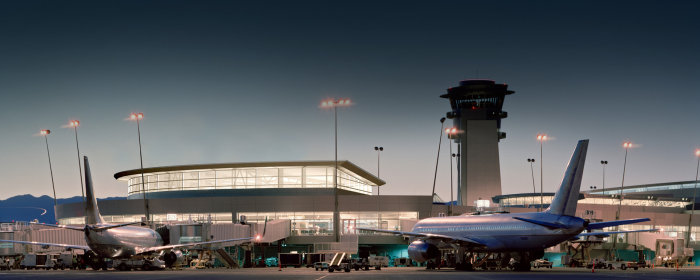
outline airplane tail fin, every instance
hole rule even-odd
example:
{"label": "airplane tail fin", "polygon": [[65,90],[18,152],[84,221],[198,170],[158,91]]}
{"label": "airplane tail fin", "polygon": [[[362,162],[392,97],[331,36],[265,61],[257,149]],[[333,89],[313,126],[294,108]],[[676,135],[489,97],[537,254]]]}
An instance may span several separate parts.
{"label": "airplane tail fin", "polygon": [[556,193],[550,206],[545,212],[552,214],[558,215],[575,216],[580,188],[585,162],[589,140],[580,140],[570,160],[559,188]]}
{"label": "airplane tail fin", "polygon": [[84,156],[85,181],[85,185],[86,203],[86,208],[87,224],[93,224],[104,223],[104,221],[100,215],[95,195],[94,195],[92,178],[87,156]]}

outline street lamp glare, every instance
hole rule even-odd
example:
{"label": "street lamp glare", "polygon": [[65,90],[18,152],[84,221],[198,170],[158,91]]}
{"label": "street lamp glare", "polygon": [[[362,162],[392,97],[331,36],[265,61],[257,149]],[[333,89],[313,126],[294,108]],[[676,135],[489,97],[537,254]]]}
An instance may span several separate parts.
{"label": "street lamp glare", "polygon": [[700,150],[697,150],[696,153],[696,155],[700,155]]}
{"label": "street lamp glare", "polygon": [[452,128],[451,133],[454,133],[452,134],[456,133],[456,128]]}
{"label": "street lamp glare", "polygon": [[138,119],[142,119],[143,117],[143,113],[139,113],[138,115]]}
{"label": "street lamp glare", "polygon": [[136,115],[135,114],[131,114],[131,118],[132,120],[136,119]]}
{"label": "street lamp glare", "polygon": [[446,133],[449,133],[450,131],[449,127],[448,129],[447,127],[445,130]]}

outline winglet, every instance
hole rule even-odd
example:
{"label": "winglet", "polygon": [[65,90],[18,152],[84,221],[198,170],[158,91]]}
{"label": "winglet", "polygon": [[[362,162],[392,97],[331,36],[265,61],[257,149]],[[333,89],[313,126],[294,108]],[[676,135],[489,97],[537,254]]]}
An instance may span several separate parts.
{"label": "winglet", "polygon": [[88,157],[84,156],[85,182],[85,188],[86,202],[87,214],[86,212],[87,220],[87,224],[101,224],[105,222],[100,215],[95,195],[93,189],[93,183],[91,175],[90,167],[88,161]]}
{"label": "winglet", "polygon": [[558,215],[575,216],[581,183],[585,162],[589,140],[580,140],[576,148],[573,153],[563,177],[560,186],[555,195],[550,206],[545,212],[552,214]]}

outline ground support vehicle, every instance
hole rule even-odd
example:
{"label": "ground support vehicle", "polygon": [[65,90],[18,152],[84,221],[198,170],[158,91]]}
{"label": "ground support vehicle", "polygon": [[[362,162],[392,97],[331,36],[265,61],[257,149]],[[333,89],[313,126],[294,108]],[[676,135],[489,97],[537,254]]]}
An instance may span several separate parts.
{"label": "ground support vehicle", "polygon": [[4,259],[0,259],[0,270],[11,270],[12,267],[14,263],[14,259],[6,258],[2,258]]}
{"label": "ground support vehicle", "polygon": [[307,268],[314,267],[316,263],[326,261],[326,254],[320,253],[308,253],[310,254],[306,254],[305,262]]}
{"label": "ground support vehicle", "polygon": [[51,259],[49,255],[45,254],[36,254],[36,262],[35,269],[44,269],[48,270],[54,267],[54,263]]}
{"label": "ground support vehicle", "polygon": [[59,269],[63,270],[72,266],[72,254],[68,253],[64,253],[62,254],[51,254],[50,257],[51,261],[53,264],[52,268],[55,269],[53,270]]}
{"label": "ground support vehicle", "polygon": [[313,264],[316,271],[320,270],[322,271],[326,269],[329,269],[329,266],[327,262],[317,262]]}
{"label": "ground support vehicle", "polygon": [[550,268],[550,270],[553,266],[553,263],[551,262],[547,259],[538,259],[534,261],[533,262],[532,267],[535,268]]}
{"label": "ground support vehicle", "polygon": [[394,261],[394,266],[399,267],[397,266],[402,266],[409,267],[413,266],[412,261],[410,258],[406,258],[403,257],[399,258],[395,258]]}
{"label": "ground support vehicle", "polygon": [[302,254],[292,253],[279,253],[278,256],[279,261],[279,265],[282,267],[287,267],[292,266],[295,268],[299,268],[302,266],[302,262],[303,258]]}
{"label": "ground support vehicle", "polygon": [[26,268],[28,270],[35,269],[36,267],[36,263],[37,259],[36,254],[30,253],[28,253],[23,255],[20,264],[20,269],[22,270]]}
{"label": "ground support vehicle", "polygon": [[143,271],[146,271],[158,269],[165,269],[165,263],[158,259],[149,260],[143,259],[126,259],[122,260],[113,260],[110,267],[123,271],[135,270],[139,269]]}
{"label": "ground support vehicle", "polygon": [[637,270],[639,268],[638,263],[635,261],[608,261],[606,262],[608,270],[609,269],[618,269],[625,270],[629,268],[634,268],[632,269]]}
{"label": "ground support vehicle", "polygon": [[367,271],[369,270],[369,263],[366,259],[362,258],[354,258],[356,259],[351,259],[351,267],[356,271],[360,270],[361,269]]}
{"label": "ground support vehicle", "polygon": [[591,260],[585,268],[592,269],[594,268],[601,269],[607,268],[607,264],[605,259],[597,259],[597,258]]}
{"label": "ground support vehicle", "polygon": [[369,266],[375,268],[375,270],[381,270],[382,267],[388,267],[389,265],[389,258],[386,256],[370,256],[369,259]]}
{"label": "ground support vehicle", "polygon": [[651,261],[645,260],[641,260],[637,262],[637,263],[640,268],[651,268]]}

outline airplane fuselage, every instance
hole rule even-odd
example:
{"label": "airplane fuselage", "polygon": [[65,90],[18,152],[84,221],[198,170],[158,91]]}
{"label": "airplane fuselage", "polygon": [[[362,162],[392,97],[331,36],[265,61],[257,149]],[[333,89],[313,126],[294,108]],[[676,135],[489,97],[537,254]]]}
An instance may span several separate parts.
{"label": "airplane fuselage", "polygon": [[101,257],[114,259],[121,258],[129,258],[142,252],[144,248],[148,248],[163,245],[163,241],[160,235],[155,231],[150,229],[130,226],[114,228],[101,231],[90,231],[89,235],[85,235],[85,240],[92,251]]}
{"label": "airplane fuselage", "polygon": [[[486,244],[486,248],[475,246],[469,251],[482,252],[513,252],[541,250],[556,245],[577,235],[585,229],[586,225],[583,219],[576,217],[550,214],[542,212],[534,213],[506,214],[495,214],[449,217],[429,218],[419,221],[413,228],[412,232],[426,234],[436,234],[449,236],[469,238]],[[513,217],[529,219],[564,225],[567,228],[557,228],[553,229],[514,219]],[[437,240],[425,240],[443,248],[450,246]]]}

